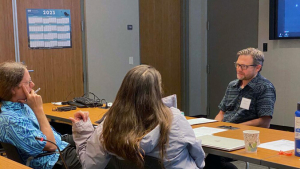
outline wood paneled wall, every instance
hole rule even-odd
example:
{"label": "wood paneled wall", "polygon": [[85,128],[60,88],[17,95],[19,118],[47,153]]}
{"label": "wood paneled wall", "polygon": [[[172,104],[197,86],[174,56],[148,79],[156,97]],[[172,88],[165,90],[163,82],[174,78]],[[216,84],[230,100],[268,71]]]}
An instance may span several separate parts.
{"label": "wood paneled wall", "polygon": [[[61,101],[70,100],[75,97],[82,96],[84,91],[83,84],[82,41],[81,32],[81,17],[80,0],[17,0],[18,12],[19,39],[20,45],[20,61],[24,61],[28,68],[34,70],[31,74],[32,79],[35,83],[37,88],[41,88],[39,94],[42,95],[44,102]],[[27,23],[26,16],[26,9],[33,9],[31,8],[46,9],[70,9],[72,38],[72,48],[54,49],[30,49],[28,46]]]}
{"label": "wood paneled wall", "polygon": [[15,57],[14,38],[13,17],[12,8],[12,0],[1,0],[0,3],[0,32],[1,30],[0,37],[0,63],[6,61],[15,61]]}
{"label": "wood paneled wall", "polygon": [[140,46],[141,64],[148,64],[153,66],[160,72],[162,76],[164,95],[177,94],[178,100],[178,107],[181,108],[181,57],[180,59],[181,53],[181,28],[181,0],[139,0],[140,14]]}

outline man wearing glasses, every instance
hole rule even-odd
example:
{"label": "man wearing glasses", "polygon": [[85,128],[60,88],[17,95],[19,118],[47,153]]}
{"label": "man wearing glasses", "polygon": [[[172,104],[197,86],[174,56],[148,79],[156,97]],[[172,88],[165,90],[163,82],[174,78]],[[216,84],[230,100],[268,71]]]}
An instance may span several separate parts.
{"label": "man wearing glasses", "polygon": [[[268,128],[273,114],[274,106],[276,99],[276,93],[275,88],[272,83],[261,75],[260,72],[262,70],[264,59],[264,55],[260,50],[253,48],[249,48],[241,50],[237,53],[238,59],[234,64],[236,68],[237,75],[237,79],[230,82],[225,93],[225,95],[222,100],[218,107],[220,110],[218,114],[215,118],[216,120],[226,122],[236,123],[253,126],[262,127]],[[232,163],[226,163],[233,160],[226,158],[213,155],[209,154],[206,159],[206,168],[236,168]]]}

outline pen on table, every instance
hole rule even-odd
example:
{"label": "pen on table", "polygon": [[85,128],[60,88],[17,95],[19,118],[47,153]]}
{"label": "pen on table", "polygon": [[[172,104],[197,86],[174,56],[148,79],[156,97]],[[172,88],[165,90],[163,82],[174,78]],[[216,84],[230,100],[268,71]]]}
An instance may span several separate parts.
{"label": "pen on table", "polygon": [[41,89],[39,88],[34,92],[36,93]]}

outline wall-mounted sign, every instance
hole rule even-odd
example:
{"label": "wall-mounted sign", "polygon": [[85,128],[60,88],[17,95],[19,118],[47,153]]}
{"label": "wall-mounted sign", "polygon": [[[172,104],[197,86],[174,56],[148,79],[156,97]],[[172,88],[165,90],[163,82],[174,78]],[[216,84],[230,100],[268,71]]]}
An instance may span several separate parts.
{"label": "wall-mounted sign", "polygon": [[50,9],[26,9],[27,22],[28,42],[29,48],[37,49],[62,48],[68,48],[72,47],[71,40],[71,23],[70,10]]}

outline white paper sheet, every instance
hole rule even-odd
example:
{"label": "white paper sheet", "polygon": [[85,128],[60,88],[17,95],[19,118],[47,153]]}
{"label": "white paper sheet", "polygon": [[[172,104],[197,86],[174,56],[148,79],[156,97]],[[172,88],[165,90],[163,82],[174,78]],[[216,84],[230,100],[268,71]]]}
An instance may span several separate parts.
{"label": "white paper sheet", "polygon": [[276,140],[278,141],[274,141],[260,144],[258,147],[272,150],[278,151],[282,150],[280,151],[285,151],[294,150],[294,145],[295,147],[294,141],[286,140]]}
{"label": "white paper sheet", "polygon": [[215,133],[224,132],[222,131],[227,131],[227,129],[223,129],[208,127],[201,127],[193,129],[196,137],[207,135],[211,135]]}
{"label": "white paper sheet", "polygon": [[201,124],[213,122],[216,122],[217,120],[210,119],[204,118],[196,118],[198,119],[194,119],[188,120],[188,121],[190,125]]}
{"label": "white paper sheet", "polygon": [[54,105],[62,105],[62,102],[50,102]]}

